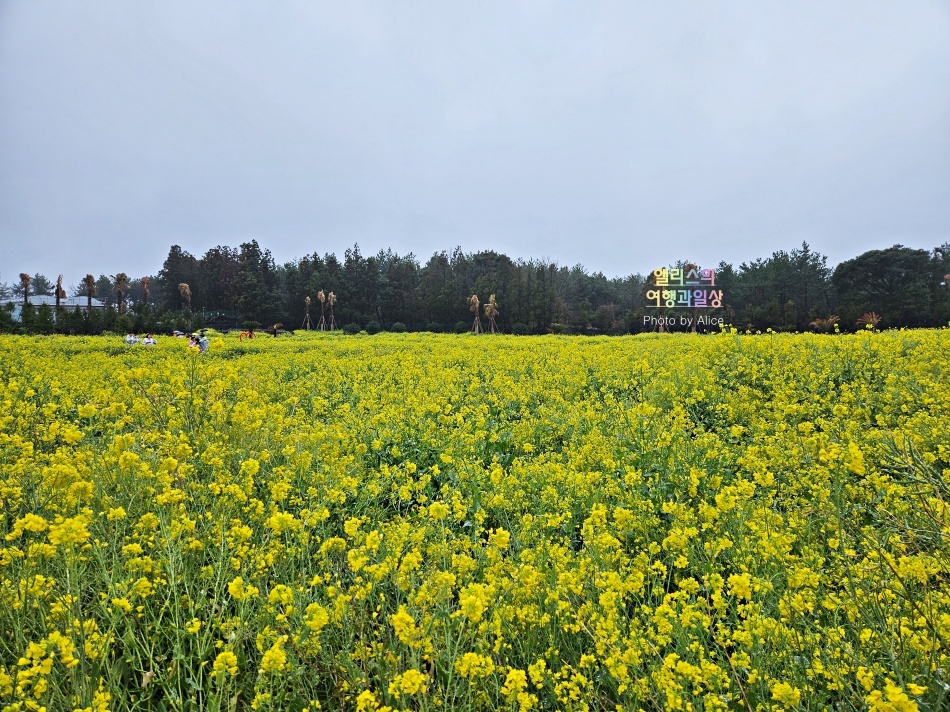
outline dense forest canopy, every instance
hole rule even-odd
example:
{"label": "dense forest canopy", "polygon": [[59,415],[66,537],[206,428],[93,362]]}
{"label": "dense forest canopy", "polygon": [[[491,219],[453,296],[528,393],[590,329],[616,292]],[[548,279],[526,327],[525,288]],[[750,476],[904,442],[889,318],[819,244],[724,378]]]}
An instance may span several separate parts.
{"label": "dense forest canopy", "polygon": [[[389,250],[365,257],[357,244],[345,251],[342,260],[332,253],[313,253],[278,266],[269,251],[253,240],[236,247],[216,246],[199,258],[174,244],[157,275],[136,279],[121,273],[112,276],[72,275],[78,284],[69,295],[100,300],[109,308],[102,310],[25,305],[19,323],[12,319],[12,303],[25,303],[24,295],[54,295],[54,284],[42,274],[26,275],[12,285],[0,284],[0,299],[9,306],[0,312],[0,329],[36,332],[98,333],[104,330],[161,330],[206,324],[224,327],[282,324],[288,329],[304,327],[309,309],[315,323],[325,305],[316,301],[318,292],[335,293],[334,323],[374,331],[404,327],[409,330],[468,331],[472,326],[470,295],[497,295],[496,325],[502,332],[617,334],[655,330],[649,317],[663,311],[677,316],[696,313],[697,309],[657,309],[645,296],[656,284],[654,274],[609,278],[599,272],[589,273],[580,265],[569,267],[542,260],[515,260],[494,251],[467,253],[458,248],[433,254],[423,265],[413,254],[401,255]],[[720,308],[702,310],[742,329],[787,331],[855,329],[863,315],[872,314],[882,327],[942,326],[950,322],[950,242],[928,251],[901,246],[869,251],[830,269],[826,258],[803,243],[800,248],[739,264],[701,265],[715,270],[716,288],[723,292]],[[685,259],[669,267],[699,267]]]}

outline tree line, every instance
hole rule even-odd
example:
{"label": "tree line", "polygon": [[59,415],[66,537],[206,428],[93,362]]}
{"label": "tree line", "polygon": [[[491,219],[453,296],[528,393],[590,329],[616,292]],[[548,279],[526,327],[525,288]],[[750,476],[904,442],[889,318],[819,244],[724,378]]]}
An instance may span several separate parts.
{"label": "tree line", "polygon": [[[11,284],[0,283],[0,330],[34,333],[100,333],[104,331],[160,331],[209,325],[225,328],[282,325],[289,329],[305,327],[310,303],[320,291],[335,293],[335,322],[352,330],[468,331],[472,328],[471,295],[497,295],[493,321],[501,332],[617,334],[655,330],[656,306],[647,301],[647,292],[658,287],[654,273],[611,278],[578,265],[568,267],[544,260],[517,260],[493,251],[466,253],[459,249],[434,253],[423,265],[413,254],[400,255],[388,249],[365,257],[356,244],[339,258],[333,253],[313,253],[280,265],[254,239],[237,247],[216,246],[198,258],[174,244],[157,274],[134,279],[123,273],[83,277],[71,295],[104,301],[106,310],[29,305],[25,295],[66,295],[60,280],[55,284],[42,274],[24,275]],[[898,246],[865,252],[830,269],[826,258],[804,243],[798,248],[740,264],[702,265],[715,269],[715,288],[722,291],[722,305],[709,313],[742,329],[788,331],[855,329],[870,319],[884,327],[946,326],[950,320],[950,243],[928,250]],[[18,323],[12,319],[12,305],[20,301],[25,305]],[[683,259],[670,266],[689,269],[696,266]],[[659,309],[674,316],[691,310]]]}

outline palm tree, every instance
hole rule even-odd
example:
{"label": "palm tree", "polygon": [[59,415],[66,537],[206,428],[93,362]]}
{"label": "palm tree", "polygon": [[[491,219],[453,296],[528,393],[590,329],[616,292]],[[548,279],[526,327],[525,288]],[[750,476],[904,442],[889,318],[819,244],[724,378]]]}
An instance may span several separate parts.
{"label": "palm tree", "polygon": [[141,279],[141,283],[143,288],[144,300],[147,305],[150,299],[150,277],[146,276]]}
{"label": "palm tree", "polygon": [[476,294],[474,294],[469,298],[470,312],[474,312],[475,316],[473,327],[473,333],[478,333],[482,332],[479,314],[479,307],[480,303]]}
{"label": "palm tree", "polygon": [[56,283],[55,294],[55,298],[56,314],[59,316],[61,299],[66,297],[67,295],[65,291],[62,286],[63,275],[59,275]]}
{"label": "palm tree", "polygon": [[310,311],[311,299],[309,295],[305,297],[305,317],[302,324],[302,328],[306,328],[307,330],[311,330],[312,324],[310,317]]}
{"label": "palm tree", "polygon": [[97,293],[96,280],[92,274],[88,274],[83,278],[82,282],[86,289],[87,303],[87,313],[91,312],[92,304],[92,297]]}
{"label": "palm tree", "polygon": [[330,291],[327,297],[327,304],[329,307],[330,314],[329,329],[334,331],[335,327],[335,321],[333,311],[333,307],[337,300],[337,298],[334,292]]}
{"label": "palm tree", "polygon": [[491,333],[494,334],[496,326],[495,322],[495,318],[498,314],[499,310],[495,294],[491,294],[488,302],[484,306],[484,312],[487,319],[488,319]]}
{"label": "palm tree", "polygon": [[130,288],[127,273],[118,273],[112,277],[114,283],[113,292],[117,295],[118,301],[118,310],[120,314],[124,314],[126,309],[124,299]]}
{"label": "palm tree", "polygon": [[862,326],[874,330],[882,320],[882,317],[873,312],[868,312],[862,315],[856,322],[857,326]]}
{"label": "palm tree", "polygon": [[323,290],[319,290],[317,294],[317,298],[320,303],[320,318],[318,326],[321,331],[326,330],[327,326],[324,314],[325,310],[326,296]]}
{"label": "palm tree", "polygon": [[25,273],[20,273],[19,277],[20,277],[23,294],[23,307],[25,308],[28,304],[28,299],[29,291],[32,279],[29,274]]}
{"label": "palm tree", "polygon": [[810,323],[809,326],[818,331],[825,332],[830,331],[839,320],[838,315],[832,315],[826,318],[817,318]]}
{"label": "palm tree", "polygon": [[185,303],[187,311],[190,312],[191,310],[191,303],[192,295],[190,287],[187,283],[179,283],[178,288],[181,296]]}

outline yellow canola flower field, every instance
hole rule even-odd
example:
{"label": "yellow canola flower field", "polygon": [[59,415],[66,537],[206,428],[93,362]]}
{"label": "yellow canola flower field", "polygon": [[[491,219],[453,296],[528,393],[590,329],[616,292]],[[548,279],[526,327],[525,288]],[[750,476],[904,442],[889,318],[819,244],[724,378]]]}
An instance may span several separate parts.
{"label": "yellow canola flower field", "polygon": [[153,348],[123,345],[119,338],[0,337],[0,710],[625,710],[950,709],[950,329],[842,335],[663,335],[605,338],[385,334],[357,337],[312,333],[248,342],[217,336],[206,354],[169,338]]}

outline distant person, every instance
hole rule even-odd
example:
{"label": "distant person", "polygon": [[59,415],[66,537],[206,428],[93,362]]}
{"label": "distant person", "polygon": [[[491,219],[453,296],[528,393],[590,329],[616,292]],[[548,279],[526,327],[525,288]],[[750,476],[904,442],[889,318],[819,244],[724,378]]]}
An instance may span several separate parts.
{"label": "distant person", "polygon": [[142,342],[143,345],[152,346],[157,345],[157,341],[150,332]]}
{"label": "distant person", "polygon": [[198,345],[199,351],[203,353],[207,351],[209,346],[209,342],[208,338],[205,334],[201,334],[200,338],[198,340]]}
{"label": "distant person", "polygon": [[137,337],[132,333],[130,331],[125,338],[126,344],[131,346],[135,344],[139,341]]}

